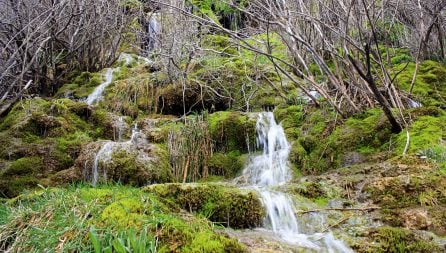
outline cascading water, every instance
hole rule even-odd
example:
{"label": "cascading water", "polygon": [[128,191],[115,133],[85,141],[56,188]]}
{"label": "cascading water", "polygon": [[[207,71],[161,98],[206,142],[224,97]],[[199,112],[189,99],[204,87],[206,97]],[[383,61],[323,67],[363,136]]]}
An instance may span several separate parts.
{"label": "cascading water", "polygon": [[326,233],[306,234],[299,230],[299,224],[294,212],[293,204],[289,197],[283,193],[271,190],[271,187],[283,185],[291,179],[290,170],[288,164],[288,158],[290,150],[290,145],[286,139],[284,131],[282,127],[275,122],[273,113],[270,112],[260,113],[256,127],[258,135],[258,145],[264,150],[261,155],[254,156],[246,167],[243,174],[252,187],[254,187],[261,195],[267,214],[264,224],[266,228],[270,229],[283,240],[288,243],[300,247],[308,248],[320,252],[354,252],[341,241],[335,239],[331,233]]}
{"label": "cascading water", "polygon": [[[102,177],[105,181],[107,178],[107,172],[106,168],[101,168],[102,164],[111,161],[114,149],[117,147],[129,149],[133,147],[136,147],[141,144],[137,141],[140,134],[139,130],[136,123],[132,129],[131,137],[128,141],[124,142],[117,142],[109,141],[105,142],[96,154],[94,160],[93,165],[91,168],[91,183],[94,187],[99,181],[101,172],[102,172]],[[86,163],[85,166],[89,166]]]}
{"label": "cascading water", "polygon": [[[117,68],[107,68],[107,69],[104,75],[105,81],[95,88],[95,90],[87,97],[86,102],[88,105],[92,105],[100,101],[103,97],[103,93],[106,87],[107,87],[112,83],[113,79],[113,74],[115,71],[119,71],[120,67],[115,67]],[[139,56],[135,56],[135,57],[129,54],[123,53],[121,53],[118,60],[119,63],[127,65],[131,63],[133,59],[136,59],[137,64],[151,64],[152,62],[148,59],[144,57]]]}
{"label": "cascading water", "polygon": [[115,70],[115,69],[108,68],[105,74],[105,81],[98,86],[87,98],[86,102],[88,105],[92,105],[102,99],[102,94],[104,90],[107,86],[111,84],[113,78],[113,74]]}
{"label": "cascading water", "polygon": [[149,52],[155,49],[156,49],[158,42],[159,36],[161,33],[161,26],[158,22],[157,19],[157,15],[153,14],[155,15],[152,15],[147,23],[148,44],[148,48],[147,49]]}

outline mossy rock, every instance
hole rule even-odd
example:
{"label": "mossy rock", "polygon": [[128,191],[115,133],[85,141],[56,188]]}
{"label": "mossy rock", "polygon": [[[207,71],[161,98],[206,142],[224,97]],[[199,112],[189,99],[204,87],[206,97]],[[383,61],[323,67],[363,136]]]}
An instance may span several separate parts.
{"label": "mossy rock", "polygon": [[145,188],[145,191],[153,193],[162,198],[171,201],[187,211],[194,212],[201,214],[213,221],[229,227],[238,228],[252,228],[260,225],[265,214],[261,202],[257,193],[249,190],[241,190],[234,187],[220,184],[166,184],[162,185],[153,185]]}
{"label": "mossy rock", "polygon": [[[92,111],[86,104],[66,99],[59,99],[47,100],[40,98],[32,98],[34,99],[23,100],[17,103],[5,118],[1,119],[0,124],[0,144],[10,148],[0,151],[0,159],[4,159],[10,161],[12,166],[4,174],[0,175],[0,180],[8,180],[15,175],[19,181],[30,182],[22,185],[23,189],[34,187],[38,182],[44,185],[48,184],[49,178],[59,171],[70,168],[79,154],[79,150],[82,145],[90,141],[97,136],[90,123]],[[19,193],[19,189],[8,192]],[[19,187],[20,183],[14,184],[14,187]],[[24,164],[30,164],[28,167]],[[27,180],[30,178],[34,180]]]}
{"label": "mossy rock", "polygon": [[225,176],[227,178],[231,178],[237,175],[243,168],[244,164],[243,157],[237,152],[231,152],[227,154],[223,153],[215,153],[210,157],[206,163],[209,171],[209,175]]}
{"label": "mossy rock", "polygon": [[229,152],[233,151],[238,152],[247,152],[254,149],[255,138],[256,134],[256,118],[251,115],[244,114],[236,112],[225,111],[223,112],[217,112],[209,115],[208,119],[209,123],[209,128],[213,142],[214,141],[216,150],[223,152]]}
{"label": "mossy rock", "polygon": [[2,177],[9,177],[27,175],[33,174],[37,172],[41,172],[42,171],[44,167],[43,158],[39,157],[25,157],[14,161],[9,164],[9,165],[1,174]]}
{"label": "mossy rock", "polygon": [[408,252],[429,253],[427,252],[437,253],[444,252],[444,249],[441,249],[439,245],[432,241],[432,238],[426,238],[426,237],[406,229],[401,228],[385,227],[380,227],[375,229],[369,230],[367,235],[368,239],[372,241],[371,243],[367,243],[363,245],[358,245],[354,248],[360,252],[390,252],[395,253]]}
{"label": "mossy rock", "polygon": [[105,145],[109,145],[110,151],[109,156],[98,159],[98,172],[100,176],[99,180],[102,182],[109,181],[139,186],[155,183],[163,183],[172,181],[172,169],[169,162],[167,151],[160,145],[148,144],[144,142],[144,137],[142,136],[141,144],[128,142],[106,142],[102,141],[90,143],[83,146],[79,156],[76,160],[74,168],[79,172],[73,175],[84,174],[84,180],[91,181],[93,176],[93,168],[97,154]]}

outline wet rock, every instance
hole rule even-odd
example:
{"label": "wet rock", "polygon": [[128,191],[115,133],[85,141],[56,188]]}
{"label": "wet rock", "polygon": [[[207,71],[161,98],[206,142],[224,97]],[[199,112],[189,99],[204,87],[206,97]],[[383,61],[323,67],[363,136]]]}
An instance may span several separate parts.
{"label": "wet rock", "polygon": [[431,219],[428,214],[428,211],[424,208],[414,208],[416,209],[402,210],[400,216],[402,217],[404,226],[409,229],[419,229],[421,230],[426,229],[432,225],[432,223]]}
{"label": "wet rock", "polygon": [[148,143],[144,134],[140,133],[134,133],[133,137],[130,141],[122,142],[103,141],[93,142],[83,146],[79,156],[76,160],[74,167],[70,169],[71,173],[66,171],[61,176],[66,175],[69,177],[64,180],[76,180],[80,172],[82,179],[95,184],[99,182],[111,181],[140,186],[155,183],[160,183],[169,182],[172,176],[171,168],[168,159],[167,152],[159,146]]}
{"label": "wet rock", "polygon": [[343,159],[342,165],[343,167],[348,166],[350,166],[356,164],[363,163],[365,160],[366,159],[364,155],[363,155],[358,152],[347,152],[343,157],[342,161]]}

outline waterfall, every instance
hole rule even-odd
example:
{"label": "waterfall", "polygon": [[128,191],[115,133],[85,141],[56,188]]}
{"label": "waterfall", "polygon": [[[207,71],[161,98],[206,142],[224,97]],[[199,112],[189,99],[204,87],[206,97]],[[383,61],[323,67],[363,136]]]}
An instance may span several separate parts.
{"label": "waterfall", "polygon": [[88,105],[92,105],[102,99],[102,94],[104,90],[107,86],[111,84],[113,78],[113,74],[115,70],[115,69],[108,68],[105,74],[105,81],[98,86],[88,97],[86,101],[86,102]]}
{"label": "waterfall", "polygon": [[408,101],[408,108],[417,108],[422,107],[422,104],[419,102],[409,98],[407,99]]}
{"label": "waterfall", "polygon": [[148,42],[147,49],[149,52],[155,49],[156,49],[158,42],[159,36],[161,33],[161,26],[157,20],[156,15],[152,15],[149,20],[147,24],[147,32],[148,36],[147,38]]}
{"label": "waterfall", "polygon": [[[137,148],[147,144],[145,141],[145,137],[141,135],[141,134],[136,123],[132,129],[131,138],[127,141],[123,142],[119,142],[109,141],[105,142],[96,154],[94,158],[93,166],[91,168],[91,175],[90,180],[92,185],[94,186],[99,182],[100,176],[101,171],[103,180],[107,180],[107,170],[105,167],[101,167],[106,163],[111,161],[113,153],[116,148],[123,148],[129,150],[133,148]],[[84,166],[88,166],[87,162]]]}
{"label": "waterfall", "polygon": [[283,185],[291,180],[291,173],[288,164],[288,158],[290,151],[290,145],[287,140],[283,128],[274,119],[273,113],[269,112],[259,113],[258,121],[256,125],[258,145],[263,149],[262,154],[252,157],[243,174],[252,187],[259,191],[262,201],[267,213],[264,224],[267,229],[270,229],[283,240],[288,243],[300,247],[308,248],[320,252],[354,252],[341,241],[335,239],[331,233],[326,233],[306,234],[299,229],[299,224],[295,214],[292,201],[286,194],[276,191],[270,189],[271,187]]}
{"label": "waterfall", "polygon": [[[99,167],[101,162],[105,162],[111,160],[113,151],[113,142],[106,142],[101,148],[98,152],[95,157],[94,162],[92,169],[92,174],[91,183],[92,185],[96,185],[99,179]],[[106,178],[106,169],[103,169],[103,177]]]}

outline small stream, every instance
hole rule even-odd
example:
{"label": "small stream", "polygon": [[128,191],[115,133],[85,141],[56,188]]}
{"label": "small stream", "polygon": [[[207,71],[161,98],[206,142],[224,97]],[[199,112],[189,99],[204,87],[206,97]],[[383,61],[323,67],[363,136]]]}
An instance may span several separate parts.
{"label": "small stream", "polygon": [[[272,112],[264,112],[259,114],[256,126],[259,147],[263,150],[262,154],[253,156],[243,172],[243,176],[251,188],[259,192],[267,214],[264,223],[264,229],[271,231],[280,240],[288,244],[297,249],[302,248],[317,252],[354,252],[341,241],[336,239],[331,233],[312,233],[299,226],[299,222],[295,215],[295,209],[292,200],[286,194],[273,189],[285,184],[291,180],[291,172],[289,168],[288,159],[290,151],[290,145],[287,140],[284,131],[282,127],[276,123]],[[312,220],[305,221],[309,223],[315,222],[319,224],[321,219],[316,217]],[[304,224],[307,226],[312,224]]]}

